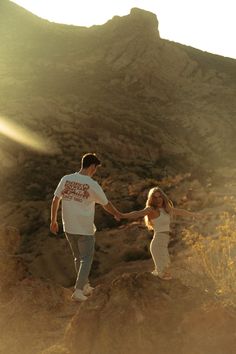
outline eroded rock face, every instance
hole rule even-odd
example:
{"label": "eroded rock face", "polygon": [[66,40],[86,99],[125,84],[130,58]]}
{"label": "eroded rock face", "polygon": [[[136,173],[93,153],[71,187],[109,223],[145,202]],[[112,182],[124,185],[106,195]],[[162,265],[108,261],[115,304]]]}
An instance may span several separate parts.
{"label": "eroded rock face", "polygon": [[4,225],[1,225],[0,228],[0,245],[1,253],[3,254],[7,254],[11,255],[15,254],[18,250],[20,245],[20,236],[19,232],[16,228]]}
{"label": "eroded rock face", "polygon": [[20,244],[20,235],[18,230],[13,227],[9,227],[2,225],[0,228],[0,276],[1,280],[0,289],[3,290],[15,284],[19,280],[23,279],[26,274],[26,268],[23,261],[20,257],[16,255]]}
{"label": "eroded rock face", "polygon": [[[214,306],[206,295],[195,289],[187,287],[177,280],[167,282],[159,280],[148,273],[136,274],[122,275],[114,280],[111,284],[97,288],[89,300],[81,305],[66,334],[65,343],[70,352],[74,354],[121,354],[125,353],[140,354],[146,353],[151,354],[161,353],[170,354],[176,353],[187,354],[195,354],[199,353],[210,354],[223,354],[226,347],[228,353],[233,353],[235,335],[234,331],[235,319],[222,307]],[[223,323],[219,321],[218,309],[224,318]]]}
{"label": "eroded rock face", "polygon": [[55,333],[60,336],[63,332],[63,322],[65,322],[58,314],[61,310],[66,317],[66,312],[71,310],[70,292],[48,281],[35,278],[29,275],[27,268],[22,258],[16,254],[21,241],[19,231],[15,228],[2,225],[0,228],[0,311],[0,353],[23,354],[30,354],[34,352],[38,352],[48,346],[52,345],[54,340],[52,335],[48,336],[47,332]]}

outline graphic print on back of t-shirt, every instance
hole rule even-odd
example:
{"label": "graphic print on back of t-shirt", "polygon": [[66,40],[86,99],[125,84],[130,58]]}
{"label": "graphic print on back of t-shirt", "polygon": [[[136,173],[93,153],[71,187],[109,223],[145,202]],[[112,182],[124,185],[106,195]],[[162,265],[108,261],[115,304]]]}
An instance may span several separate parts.
{"label": "graphic print on back of t-shirt", "polygon": [[72,181],[68,181],[68,179],[65,183],[64,190],[63,188],[62,195],[63,199],[67,200],[71,200],[73,199],[74,201],[81,202],[85,199],[87,199],[90,195],[88,190],[90,188],[88,184],[83,184],[78,182]]}

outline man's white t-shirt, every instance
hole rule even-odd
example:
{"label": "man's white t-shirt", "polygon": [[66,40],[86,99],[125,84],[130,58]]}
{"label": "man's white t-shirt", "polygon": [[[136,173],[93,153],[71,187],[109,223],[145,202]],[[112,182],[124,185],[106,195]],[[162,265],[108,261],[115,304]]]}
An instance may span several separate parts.
{"label": "man's white t-shirt", "polygon": [[95,203],[106,205],[108,201],[106,196],[100,185],[90,177],[76,172],[76,173],[64,176],[59,183],[54,193],[55,196],[62,199],[62,219],[64,232],[82,235],[94,235],[96,228],[94,224]]}

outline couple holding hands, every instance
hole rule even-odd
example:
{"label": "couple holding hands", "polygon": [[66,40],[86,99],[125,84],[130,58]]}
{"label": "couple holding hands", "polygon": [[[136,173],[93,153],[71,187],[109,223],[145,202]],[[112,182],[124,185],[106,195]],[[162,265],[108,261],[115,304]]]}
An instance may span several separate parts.
{"label": "couple holding hands", "polygon": [[124,213],[119,212],[107,198],[101,186],[92,178],[101,162],[95,154],[91,153],[86,153],[81,160],[81,171],[62,177],[55,191],[51,206],[51,220],[50,229],[52,233],[56,234],[58,230],[57,216],[60,203],[62,200],[62,215],[63,229],[70,246],[74,259],[77,276],[74,293],[72,295],[72,299],[78,301],[85,301],[88,295],[92,294],[93,289],[90,285],[88,280],[93,258],[95,246],[95,236],[96,228],[94,224],[95,204],[98,203],[109,213],[113,215],[118,221],[123,218],[130,219],[135,219],[144,217],[146,226],[154,232],[153,238],[150,244],[150,250],[155,267],[151,274],[165,280],[170,280],[172,277],[168,270],[170,261],[168,249],[171,216],[196,217],[200,216],[200,214],[181,209],[174,208],[172,203],[164,192],[159,187],[155,187],[149,190],[145,208],[141,210]]}

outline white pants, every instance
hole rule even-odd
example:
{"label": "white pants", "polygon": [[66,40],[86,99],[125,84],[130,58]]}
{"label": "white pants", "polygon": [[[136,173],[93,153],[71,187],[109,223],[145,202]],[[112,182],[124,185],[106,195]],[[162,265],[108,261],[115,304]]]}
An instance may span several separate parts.
{"label": "white pants", "polygon": [[169,265],[170,263],[170,259],[168,249],[169,237],[169,233],[167,232],[162,232],[160,233],[154,233],[154,235],[150,245],[150,250],[155,266],[155,270],[161,275]]}

